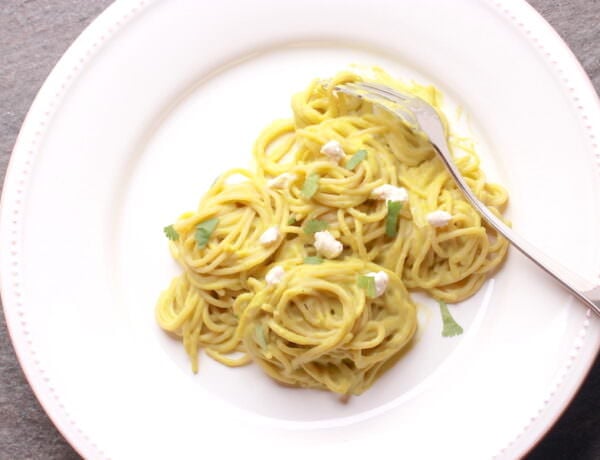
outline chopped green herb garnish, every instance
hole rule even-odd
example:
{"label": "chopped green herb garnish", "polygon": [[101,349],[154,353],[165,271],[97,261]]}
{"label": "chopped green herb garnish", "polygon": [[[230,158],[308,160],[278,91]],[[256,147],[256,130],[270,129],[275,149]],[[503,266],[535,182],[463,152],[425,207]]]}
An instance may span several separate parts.
{"label": "chopped green herb garnish", "polygon": [[219,222],[218,218],[214,218],[207,220],[200,223],[196,226],[195,239],[197,243],[198,248],[204,248],[207,244],[209,239]]}
{"label": "chopped green herb garnish", "polygon": [[296,217],[292,216],[288,219],[287,224],[289,225],[293,225],[297,223]]}
{"label": "chopped green herb garnish", "polygon": [[328,223],[322,220],[315,219],[311,219],[304,224],[303,229],[305,234],[310,235],[311,235],[317,232],[327,229],[328,225]]}
{"label": "chopped green herb garnish", "polygon": [[402,207],[402,202],[398,201],[389,201],[387,204],[388,210],[386,218],[385,227],[385,232],[386,236],[391,237],[396,236],[397,232],[397,225],[399,213]]}
{"label": "chopped green herb garnish", "polygon": [[323,258],[316,256],[309,256],[304,259],[304,264],[317,265],[323,263]]}
{"label": "chopped green herb garnish", "polygon": [[179,239],[179,235],[177,231],[174,229],[173,225],[170,225],[163,228],[163,231],[168,239],[172,241],[176,241]]}
{"label": "chopped green herb garnish", "polygon": [[451,337],[459,335],[463,333],[463,328],[455,321],[450,312],[445,302],[441,301],[438,301],[442,318],[443,325],[442,336],[445,337]]}
{"label": "chopped green herb garnish", "polygon": [[376,297],[376,290],[375,279],[371,276],[359,275],[357,280],[358,286],[366,291],[367,297],[372,298]]}
{"label": "chopped green herb garnish", "polygon": [[266,338],[265,336],[263,324],[261,323],[256,326],[255,333],[256,340],[259,345],[262,349],[266,349],[267,347]]}
{"label": "chopped green herb garnish", "polygon": [[345,168],[349,170],[353,170],[361,162],[366,159],[367,155],[367,150],[362,149],[358,151],[346,162]]}
{"label": "chopped green herb garnish", "polygon": [[318,173],[312,173],[307,176],[303,185],[301,193],[303,197],[308,199],[315,195],[318,190],[320,177]]}

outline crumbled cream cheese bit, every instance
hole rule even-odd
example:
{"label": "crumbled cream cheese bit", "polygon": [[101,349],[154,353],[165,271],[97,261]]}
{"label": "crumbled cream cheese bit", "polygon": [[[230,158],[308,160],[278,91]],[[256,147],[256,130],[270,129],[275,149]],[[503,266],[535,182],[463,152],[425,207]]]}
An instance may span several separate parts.
{"label": "crumbled cream cheese bit", "polygon": [[384,184],[372,190],[371,197],[380,200],[386,200],[386,202],[392,201],[393,202],[406,202],[408,199],[408,193],[406,189],[402,187],[398,187],[390,184]]}
{"label": "crumbled cream cheese bit", "polygon": [[387,274],[383,271],[376,272],[371,272],[366,275],[374,278],[375,284],[376,293],[376,297],[381,296],[385,291],[389,282],[389,278]]}
{"label": "crumbled cream cheese bit", "polygon": [[261,235],[259,240],[261,244],[266,245],[268,245],[274,243],[279,238],[280,234],[279,228],[277,226],[273,226],[269,228]]}
{"label": "crumbled cream cheese bit", "polygon": [[280,189],[286,187],[290,183],[294,181],[298,177],[292,173],[283,173],[267,181],[267,186],[270,188]]}
{"label": "crumbled cream cheese bit", "polygon": [[318,253],[323,256],[329,259],[335,258],[339,256],[343,250],[343,244],[337,240],[335,238],[330,232],[326,231],[319,231],[314,234],[315,241],[314,242],[314,246]]}
{"label": "crumbled cream cheese bit", "polygon": [[440,210],[436,210],[427,214],[426,218],[430,225],[434,227],[440,227],[444,226],[448,224],[452,218],[451,214],[445,211]]}
{"label": "crumbled cream cheese bit", "polygon": [[280,266],[275,266],[268,271],[265,277],[265,279],[268,285],[273,285],[277,284],[281,282],[285,273],[284,269]]}
{"label": "crumbled cream cheese bit", "polygon": [[345,157],[345,153],[341,145],[338,141],[332,140],[322,146],[320,152],[321,154],[325,155],[337,163]]}

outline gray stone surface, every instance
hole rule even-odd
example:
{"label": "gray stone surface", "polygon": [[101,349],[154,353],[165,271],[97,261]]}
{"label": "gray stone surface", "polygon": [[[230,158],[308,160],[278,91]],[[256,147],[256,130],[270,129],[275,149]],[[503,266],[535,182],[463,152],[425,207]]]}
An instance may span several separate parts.
{"label": "gray stone surface", "polygon": [[[55,63],[78,34],[111,2],[107,0],[0,0],[0,96],[2,114],[0,118],[0,181],[4,178],[7,163],[21,124],[38,89]],[[7,332],[4,317],[0,314],[0,459],[75,459],[79,457],[57,431],[44,413],[29,387],[17,362]],[[574,401],[552,430],[530,454],[529,459],[600,459],[600,363],[597,362]],[[597,91],[600,91],[600,0],[530,0],[531,4],[552,24],[570,46],[590,76]],[[461,458],[458,454],[447,458]]]}

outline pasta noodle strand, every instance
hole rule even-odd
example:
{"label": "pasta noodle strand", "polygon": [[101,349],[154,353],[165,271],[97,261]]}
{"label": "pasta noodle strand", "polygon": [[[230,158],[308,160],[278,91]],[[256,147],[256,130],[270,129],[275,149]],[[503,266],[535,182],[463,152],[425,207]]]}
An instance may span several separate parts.
{"label": "pasta noodle strand", "polygon": [[[240,366],[254,361],[272,378],[286,385],[323,389],[346,395],[362,393],[395,362],[412,339],[417,328],[416,309],[408,290],[424,291],[437,300],[454,303],[472,296],[505,258],[508,242],[487,226],[465,200],[426,139],[390,114],[367,102],[335,92],[333,88],[340,83],[370,79],[421,97],[437,109],[449,133],[447,122],[441,110],[442,96],[434,87],[394,80],[376,67],[363,74],[344,70],[329,80],[316,80],[292,98],[293,119],[275,121],[260,134],[253,148],[254,170],[233,169],[220,176],[201,200],[197,210],[183,215],[171,226],[177,237],[170,241],[172,255],[184,270],[160,296],[155,313],[161,329],[180,337],[196,373],[200,349],[226,366]],[[501,186],[487,183],[471,141],[448,134],[451,145],[464,153],[454,159],[462,175],[478,197],[500,217],[509,196]],[[409,198],[398,207],[398,219],[390,222],[389,204],[377,194],[381,187],[404,188]],[[339,255],[323,255],[311,225],[343,246]],[[333,142],[341,148],[342,157],[336,160],[323,153],[324,145]],[[434,211],[450,217],[440,225],[430,220]],[[375,282],[375,273],[387,280],[383,290]],[[308,194],[306,182],[317,178],[316,187]],[[360,161],[347,168],[347,162],[355,153]],[[370,276],[374,285],[360,284]]]}

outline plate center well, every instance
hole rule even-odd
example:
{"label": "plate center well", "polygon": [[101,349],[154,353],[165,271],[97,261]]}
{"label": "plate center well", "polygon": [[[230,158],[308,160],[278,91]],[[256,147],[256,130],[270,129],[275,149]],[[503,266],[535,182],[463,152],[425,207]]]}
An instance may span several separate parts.
{"label": "plate center well", "polygon": [[[395,404],[415,393],[476,327],[493,290],[494,283],[487,283],[478,294],[455,310],[455,316],[466,330],[465,336],[449,339],[440,337],[441,323],[437,303],[423,296],[414,296],[419,305],[420,328],[411,350],[366,393],[343,404],[337,396],[319,391],[284,388],[268,378],[257,365],[230,369],[202,354],[197,375],[193,374],[181,343],[160,330],[154,319],[154,308],[159,294],[180,271],[170,256],[162,228],[172,222],[183,212],[195,209],[201,197],[219,174],[233,167],[251,167],[252,146],[260,131],[275,119],[291,117],[290,96],[305,88],[314,77],[328,77],[352,64],[377,65],[399,78],[414,78],[422,83],[432,82],[431,78],[421,75],[406,65],[375,52],[335,46],[307,46],[277,48],[263,52],[220,69],[209,76],[202,77],[159,115],[139,153],[127,187],[128,193],[123,203],[121,225],[116,229],[120,240],[119,283],[138,347],[143,350],[148,364],[161,372],[178,373],[183,388],[194,388],[198,391],[206,391],[238,407],[267,416],[285,419],[310,421],[356,415],[391,403]],[[182,389],[170,388],[174,393]]]}

